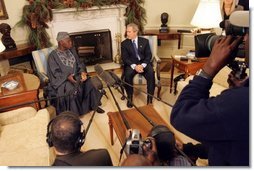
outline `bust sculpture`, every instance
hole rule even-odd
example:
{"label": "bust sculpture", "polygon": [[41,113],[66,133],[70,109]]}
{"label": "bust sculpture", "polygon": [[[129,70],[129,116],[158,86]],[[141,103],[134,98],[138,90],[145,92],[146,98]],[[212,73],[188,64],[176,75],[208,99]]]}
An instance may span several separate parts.
{"label": "bust sculpture", "polygon": [[6,24],[7,23],[4,23],[0,24],[0,33],[2,33],[3,34],[1,39],[3,44],[6,48],[6,51],[14,49],[16,49],[16,45],[14,40],[11,37],[10,32],[11,34],[11,29],[10,25]]}
{"label": "bust sculpture", "polygon": [[169,15],[167,15],[169,14],[165,12],[161,14],[161,23],[162,23],[160,28],[160,32],[169,32],[169,29],[167,25]]}

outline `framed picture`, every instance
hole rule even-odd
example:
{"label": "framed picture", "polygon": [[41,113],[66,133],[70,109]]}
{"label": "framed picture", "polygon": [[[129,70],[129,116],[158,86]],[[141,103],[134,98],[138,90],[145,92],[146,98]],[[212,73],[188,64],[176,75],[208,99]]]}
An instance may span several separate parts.
{"label": "framed picture", "polygon": [[0,0],[0,20],[8,19],[8,15],[5,7],[4,0]]}

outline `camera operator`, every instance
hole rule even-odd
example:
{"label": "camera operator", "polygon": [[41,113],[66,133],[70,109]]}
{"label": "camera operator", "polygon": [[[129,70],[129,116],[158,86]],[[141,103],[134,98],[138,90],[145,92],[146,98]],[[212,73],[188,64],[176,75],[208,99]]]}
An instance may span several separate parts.
{"label": "camera operator", "polygon": [[191,166],[191,164],[185,157],[178,153],[178,152],[175,147],[176,147],[176,141],[173,133],[166,126],[162,125],[158,125],[153,127],[148,135],[147,139],[145,141],[143,146],[144,156],[145,156],[152,162],[153,166]]}
{"label": "camera operator", "polygon": [[85,129],[83,127],[83,122],[79,119],[78,115],[68,111],[61,113],[49,122],[47,129],[47,142],[50,147],[54,147],[57,156],[52,166],[112,166],[112,162],[109,154],[106,149],[98,149],[90,150],[85,152],[81,152],[80,149],[84,142]]}
{"label": "camera operator", "polygon": [[215,97],[209,97],[209,91],[212,85],[212,81],[215,76],[221,69],[235,58],[234,54],[239,45],[243,40],[245,43],[246,57],[248,60],[249,42],[249,36],[248,32],[249,22],[249,11],[237,11],[232,13],[229,20],[231,24],[247,29],[247,32],[245,36],[234,37],[231,35],[219,38],[215,43],[211,53],[207,61],[201,70],[199,70],[193,80],[184,88],[173,107],[170,120],[172,125],[181,132],[199,141],[208,146],[208,159],[209,165],[220,166],[249,166],[249,90],[248,79],[243,78],[236,80],[229,78],[232,81],[245,82],[241,84],[233,84],[240,86],[227,89],[219,95]]}

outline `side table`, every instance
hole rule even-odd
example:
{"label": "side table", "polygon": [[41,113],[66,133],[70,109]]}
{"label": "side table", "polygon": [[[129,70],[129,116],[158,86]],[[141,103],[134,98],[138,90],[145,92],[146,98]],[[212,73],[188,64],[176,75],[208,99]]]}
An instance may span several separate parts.
{"label": "side table", "polygon": [[174,30],[171,30],[167,33],[161,33],[160,34],[159,29],[157,30],[145,30],[143,35],[157,35],[158,39],[158,46],[162,45],[161,44],[161,40],[178,40],[178,49],[182,48],[181,47],[181,33],[178,32]]}
{"label": "side table", "polygon": [[181,61],[179,57],[176,57],[176,55],[172,55],[171,71],[170,86],[170,93],[172,93],[173,85],[174,73],[174,69],[175,67],[179,70],[184,72],[184,78],[187,78],[190,74],[194,75],[197,71],[198,70],[203,67],[204,63],[206,62],[208,58],[206,57],[200,58],[199,57],[197,62],[192,62],[189,58],[188,61]]}
{"label": "side table", "polygon": [[[8,81],[13,80],[20,82],[17,88],[13,90],[8,90],[4,88],[1,88],[0,97],[0,112],[2,112],[26,106],[31,106],[35,108],[37,111],[40,107],[40,106],[38,102],[34,103],[31,102],[38,100],[39,87],[40,83],[39,79],[35,75],[18,72],[12,72],[14,73],[10,73],[7,75],[0,77],[0,87],[4,82]],[[19,105],[22,104],[24,105]]]}
{"label": "side table", "polygon": [[[0,55],[0,74],[4,75],[6,72],[7,71],[9,70],[10,66],[21,62],[29,61],[32,68],[33,68],[33,63],[32,56],[31,54],[34,49],[35,51],[35,47],[31,45],[27,44],[19,44],[21,45],[17,45],[17,49],[1,52]],[[2,66],[1,65],[4,65],[4,67]]]}
{"label": "side table", "polygon": [[19,44],[21,45],[17,45],[17,49],[6,51],[0,53],[0,60],[3,60],[10,59],[23,56],[29,54],[31,54],[32,51],[35,50],[35,47],[27,44]]}

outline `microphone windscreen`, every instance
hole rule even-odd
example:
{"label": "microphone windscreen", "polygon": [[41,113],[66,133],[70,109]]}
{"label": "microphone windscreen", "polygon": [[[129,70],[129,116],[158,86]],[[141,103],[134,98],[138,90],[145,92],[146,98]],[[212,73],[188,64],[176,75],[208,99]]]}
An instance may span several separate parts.
{"label": "microphone windscreen", "polygon": [[97,63],[94,67],[95,70],[98,75],[100,76],[100,74],[104,71],[102,67],[98,64]]}
{"label": "microphone windscreen", "polygon": [[93,76],[92,78],[91,76],[91,81],[94,87],[98,90],[102,90],[103,89],[103,85],[101,81],[97,76]]}
{"label": "microphone windscreen", "polygon": [[97,63],[94,67],[95,70],[98,75],[108,86],[112,86],[115,85],[116,82],[109,73],[109,72],[106,71],[98,64]]}
{"label": "microphone windscreen", "polygon": [[113,71],[109,71],[109,73],[116,82],[117,84],[121,84],[122,82],[122,81]]}

